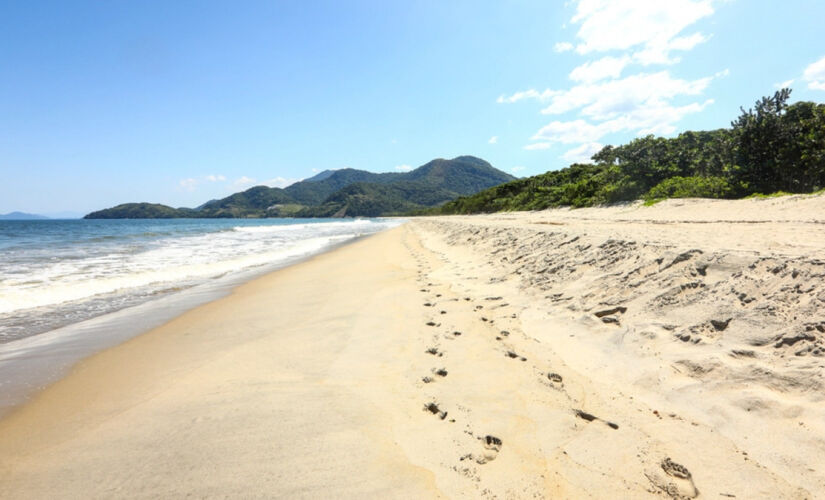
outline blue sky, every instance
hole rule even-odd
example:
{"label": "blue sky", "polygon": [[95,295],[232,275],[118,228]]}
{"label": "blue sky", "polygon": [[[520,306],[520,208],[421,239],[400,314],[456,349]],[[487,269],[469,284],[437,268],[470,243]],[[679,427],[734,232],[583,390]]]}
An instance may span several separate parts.
{"label": "blue sky", "polygon": [[825,101],[825,38],[820,30],[825,8],[821,1],[717,0],[430,1],[285,1],[191,2],[177,1],[1,2],[0,11],[0,213],[16,210],[43,213],[74,211],[83,213],[123,202],[148,201],[188,207],[259,184],[281,186],[323,170],[350,167],[375,171],[405,170],[436,158],[473,154],[501,169],[523,176],[561,168],[606,144],[618,144],[647,133],[671,136],[685,130],[726,127],[740,110],[790,80],[794,100]]}

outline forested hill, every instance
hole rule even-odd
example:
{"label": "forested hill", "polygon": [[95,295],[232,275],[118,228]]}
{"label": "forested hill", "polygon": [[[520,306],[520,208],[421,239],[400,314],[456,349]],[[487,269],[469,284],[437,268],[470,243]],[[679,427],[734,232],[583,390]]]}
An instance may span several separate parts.
{"label": "forested hill", "polygon": [[488,162],[472,156],[461,156],[451,160],[437,159],[407,173],[375,173],[353,169],[326,171],[282,189],[257,186],[222,199],[209,201],[194,209],[169,207],[164,205],[144,203],[129,203],[88,214],[85,218],[93,219],[110,218],[178,218],[267,217],[288,216],[309,217],[397,215],[438,205],[462,195],[469,195],[490,187],[513,180],[513,176],[492,167]]}
{"label": "forested hill", "polygon": [[786,193],[809,193],[825,188],[825,105],[811,102],[788,103],[791,89],[782,89],[770,97],[764,97],[732,122],[731,127],[712,131],[685,132],[674,138],[648,136],[617,147],[607,146],[592,157],[594,164],[580,164],[500,185],[419,213],[438,214],[461,214],[515,210],[534,210],[562,206],[582,207],[641,199],[651,202],[670,197],[737,198],[757,194]]}

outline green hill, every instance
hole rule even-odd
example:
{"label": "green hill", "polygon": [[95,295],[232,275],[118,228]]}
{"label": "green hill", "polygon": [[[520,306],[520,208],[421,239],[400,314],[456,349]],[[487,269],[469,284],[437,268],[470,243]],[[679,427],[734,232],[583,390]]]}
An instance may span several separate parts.
{"label": "green hill", "polygon": [[494,168],[484,160],[469,156],[463,156],[452,160],[436,159],[406,174],[395,174],[394,180],[388,182],[386,177],[379,182],[359,182],[338,190],[319,205],[306,208],[298,213],[302,216],[328,217],[338,214],[371,216],[382,215],[399,215],[438,205],[462,195],[472,194],[487,187],[496,185],[515,178]]}
{"label": "green hill", "polygon": [[316,176],[310,179],[295,183],[283,189],[284,193],[288,195],[296,203],[309,206],[323,204],[327,198],[343,188],[356,183],[365,183],[386,184],[403,179],[404,174],[396,173],[376,173],[348,168],[334,171],[320,179]]}
{"label": "green hill", "polygon": [[90,213],[83,218],[88,219],[127,219],[150,218],[186,218],[195,216],[196,212],[194,210],[185,208],[173,208],[162,204],[140,203],[126,203],[107,209]]}
{"label": "green hill", "polygon": [[126,204],[88,214],[85,218],[161,218],[184,217],[212,218],[231,217],[272,217],[276,216],[301,217],[361,216],[396,215],[435,206],[462,195],[468,195],[516,178],[494,168],[486,161],[470,156],[462,156],[451,160],[436,159],[408,173],[375,173],[354,169],[328,170],[282,189],[257,186],[222,199],[209,201],[195,209],[177,209],[162,205],[143,203]]}
{"label": "green hill", "polygon": [[277,205],[294,203],[294,200],[281,189],[264,186],[257,186],[224,198],[208,202],[197,209],[197,213],[206,218],[234,218],[247,216],[251,212],[266,212],[269,208]]}

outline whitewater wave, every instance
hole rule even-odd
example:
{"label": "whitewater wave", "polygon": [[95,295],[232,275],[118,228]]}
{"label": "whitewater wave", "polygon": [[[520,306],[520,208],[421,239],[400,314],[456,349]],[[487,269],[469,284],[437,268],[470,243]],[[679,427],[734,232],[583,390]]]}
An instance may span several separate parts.
{"label": "whitewater wave", "polygon": [[47,325],[61,322],[59,316],[42,322],[44,315],[66,316],[67,307],[72,310],[71,317],[92,317],[106,312],[106,304],[133,304],[137,297],[145,301],[161,291],[185,288],[230,274],[279,265],[292,260],[320,252],[336,244],[398,225],[400,220],[357,220],[306,222],[299,223],[263,221],[258,225],[218,225],[204,223],[203,231],[193,232],[191,228],[177,232],[170,230],[136,231],[129,239],[107,234],[95,234],[81,242],[76,238],[64,245],[46,245],[25,251],[7,251],[0,266],[0,341],[3,337],[4,319],[16,318],[14,322],[19,326],[21,318],[32,317],[32,323]]}

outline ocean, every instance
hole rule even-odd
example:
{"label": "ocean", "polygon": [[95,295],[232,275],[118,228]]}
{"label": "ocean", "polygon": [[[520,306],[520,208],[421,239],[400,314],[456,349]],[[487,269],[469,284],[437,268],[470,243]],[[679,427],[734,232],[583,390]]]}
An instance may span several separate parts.
{"label": "ocean", "polygon": [[151,220],[58,220],[0,221],[0,410],[58,376],[70,365],[92,352],[118,343],[174,317],[189,308],[219,297],[237,284],[344,243],[400,224],[394,219],[155,219]]}

